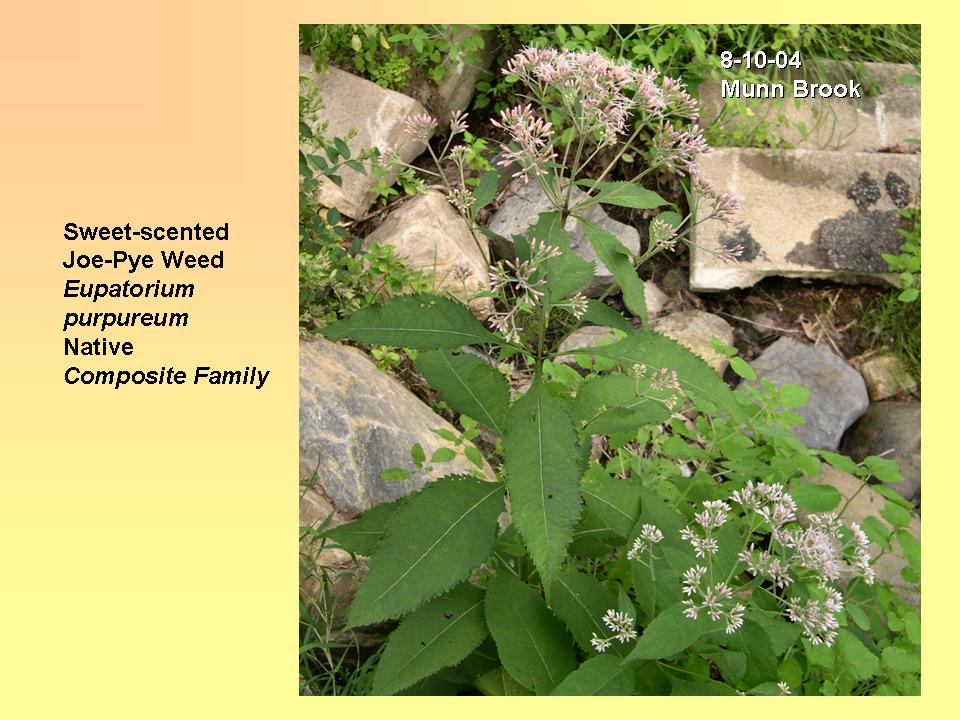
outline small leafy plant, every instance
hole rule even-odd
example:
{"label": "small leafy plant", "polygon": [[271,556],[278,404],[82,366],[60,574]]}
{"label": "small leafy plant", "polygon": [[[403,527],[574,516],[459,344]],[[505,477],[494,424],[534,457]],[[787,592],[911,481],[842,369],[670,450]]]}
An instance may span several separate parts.
{"label": "small leafy plant", "polygon": [[[484,324],[456,300],[425,293],[390,298],[330,324],[322,331],[329,339],[414,348],[417,369],[447,404],[466,418],[464,436],[448,438],[479,466],[477,471],[445,475],[411,496],[373,509],[356,520],[324,532],[325,539],[371,561],[347,615],[353,629],[398,619],[373,674],[373,694],[420,693],[467,688],[490,695],[767,694],[909,693],[919,690],[917,612],[876,578],[870,542],[891,551],[896,544],[912,559],[903,580],[919,587],[919,560],[906,503],[882,484],[899,478],[894,464],[874,457],[859,465],[837,454],[810,452],[791,434],[807,391],[762,381],[735,394],[701,357],[648,327],[640,267],[659,252],[687,239],[699,203],[709,204],[700,221],[731,219],[738,202],[700,177],[695,154],[708,150],[698,127],[698,108],[680,81],[593,53],[527,48],[513,58],[504,71],[527,87],[530,102],[502,112],[498,123],[509,136],[501,155],[523,181],[537,182],[554,207],[514,240],[516,259],[497,263],[490,277],[497,309]],[[686,179],[692,211],[684,216],[636,179],[608,181],[613,165],[624,152],[642,153],[652,169],[669,170]],[[860,479],[859,494],[872,482],[887,500],[881,522],[845,522],[846,503],[835,488],[808,482],[820,469],[821,459]],[[585,375],[560,363],[559,340],[548,340],[547,326],[554,315],[619,329],[620,340],[577,351],[588,360]],[[571,218],[616,279],[626,306],[641,321],[639,330],[610,307],[579,295],[595,268],[571,250]],[[656,211],[645,247],[633,254],[610,233],[582,217],[597,202]],[[497,439],[488,458],[497,478],[484,474],[478,451],[465,452],[480,425]],[[449,199],[475,229],[477,198],[457,202],[466,182],[447,188]],[[513,365],[532,371],[530,387],[515,397],[504,374]],[[614,157],[595,180],[582,175],[601,150]],[[725,346],[735,371],[750,379],[754,371]],[[426,137],[437,120],[419,117],[409,129]],[[415,447],[410,458],[420,466],[428,459]],[[449,461],[453,448],[429,462]]]}

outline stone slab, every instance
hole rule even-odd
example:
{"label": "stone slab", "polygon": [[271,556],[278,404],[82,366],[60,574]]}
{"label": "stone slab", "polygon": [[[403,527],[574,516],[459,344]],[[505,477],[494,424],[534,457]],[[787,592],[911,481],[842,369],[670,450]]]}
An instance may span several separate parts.
{"label": "stone slab", "polygon": [[[805,79],[810,82],[821,82],[812,70],[792,74],[780,73],[771,77],[771,81],[784,83],[784,99],[722,99],[722,82],[709,80],[699,85],[698,92],[704,124],[709,125],[719,121],[719,127],[726,131],[741,130],[748,133],[762,121],[766,121],[776,135],[790,147],[817,150],[839,150],[875,152],[892,148],[900,152],[912,152],[918,150],[918,145],[905,142],[908,138],[920,138],[920,85],[899,83],[896,79],[905,74],[916,74],[911,64],[862,63],[867,81],[861,86],[865,96],[859,100],[838,97],[793,99],[793,79]],[[822,60],[816,61],[823,76],[831,82],[848,82],[854,76],[848,64]],[[737,106],[746,103],[750,114],[737,113]],[[726,105],[727,111],[719,116]],[[741,81],[740,92],[745,89]]]}
{"label": "stone slab", "polygon": [[[743,206],[733,227],[716,220],[704,221],[692,231],[690,287],[696,291],[717,291],[749,286],[768,276],[833,279],[848,282],[896,283],[896,275],[889,272],[881,253],[898,253],[901,242],[899,208],[917,205],[920,191],[920,157],[912,155],[795,150],[786,151],[728,148],[704,154],[700,159],[702,173],[722,190],[736,194]],[[739,245],[744,249],[736,261],[724,263],[714,253]],[[710,210],[701,204],[697,218],[704,219]]]}
{"label": "stone slab", "polygon": [[433,278],[435,292],[446,291],[468,305],[480,319],[485,319],[493,310],[493,299],[488,297],[472,299],[477,292],[489,289],[488,268],[486,256],[489,252],[488,241],[484,235],[477,233],[478,246],[463,219],[450,204],[442,193],[430,191],[424,195],[413,198],[392,212],[376,230],[365,238],[364,246],[375,244],[395,246],[398,255],[409,268],[429,273]]}
{"label": "stone slab", "polygon": [[[382,150],[389,146],[396,147],[401,158],[406,162],[410,162],[425,149],[423,143],[411,139],[404,132],[404,124],[408,118],[426,111],[414,98],[380,87],[374,83],[334,67],[318,73],[310,56],[300,56],[300,74],[312,78],[318,88],[323,104],[319,112],[316,125],[327,123],[326,138],[346,137],[351,130],[356,130],[356,136],[347,142],[352,151],[358,151],[376,147]],[[375,199],[371,192],[378,182],[370,173],[365,175],[345,167],[340,174],[343,185],[339,187],[323,176],[319,176],[318,198],[323,205],[339,209],[342,214],[354,219],[362,219]],[[387,185],[392,185],[397,177],[395,173],[386,176]]]}

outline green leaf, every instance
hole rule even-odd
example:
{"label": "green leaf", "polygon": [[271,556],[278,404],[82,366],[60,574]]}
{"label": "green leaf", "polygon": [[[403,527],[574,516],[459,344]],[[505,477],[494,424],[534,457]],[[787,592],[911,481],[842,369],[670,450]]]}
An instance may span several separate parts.
{"label": "green leaf", "polygon": [[397,629],[391,634],[378,664],[373,684],[373,694],[378,695],[390,695],[444,668],[457,664],[479,645],[488,634],[484,618],[484,591],[463,582],[452,590],[428,603],[404,618]]}
{"label": "green leaf", "polygon": [[409,478],[410,472],[408,469],[400,467],[393,467],[381,472],[379,476],[382,480],[389,481],[403,481]]}
{"label": "green leaf", "polygon": [[762,628],[769,639],[776,655],[780,656],[784,654],[795,645],[803,629],[798,624],[789,622],[780,617],[750,609],[747,613],[747,620]]}
{"label": "green leaf", "polygon": [[475,685],[485,696],[528,696],[534,694],[515,680],[504,667],[500,666],[482,675],[476,680]]}
{"label": "green leaf", "polygon": [[598,463],[593,463],[584,475],[582,481],[582,493],[588,508],[604,521],[607,526],[625,538],[629,538],[630,534],[637,522],[640,512],[641,489],[629,481],[613,477]]}
{"label": "green leaf", "polygon": [[559,620],[549,612],[542,598],[531,588],[504,570],[491,579],[488,585],[485,606],[486,621],[497,646],[499,656],[505,668],[517,682],[539,694],[548,694],[577,666],[572,642]]}
{"label": "green leaf", "polygon": [[456,348],[469,344],[498,342],[497,337],[491,333],[476,319],[467,306],[454,300],[427,293],[390,297],[381,305],[369,306],[323,328],[320,332],[330,340],[350,339],[369,344],[379,344],[423,350],[442,348]]}
{"label": "green leaf", "polygon": [[481,176],[479,185],[473,192],[474,199],[470,209],[471,218],[476,218],[480,209],[492,202],[496,195],[498,187],[499,175],[496,171],[491,170],[486,172]]}
{"label": "green leaf", "polygon": [[901,481],[902,477],[900,471],[898,461],[871,455],[864,459],[863,463],[869,473],[884,483],[893,483]]}
{"label": "green leaf", "polygon": [[861,640],[849,631],[841,629],[838,634],[838,640],[839,654],[841,666],[848,671],[858,680],[865,680],[877,674],[880,670],[880,660],[863,644]]}
{"label": "green leaf", "polygon": [[829,485],[809,484],[803,485],[795,484],[790,488],[790,493],[800,508],[813,512],[824,512],[832,510],[837,507],[842,499],[840,492],[835,488]]}
{"label": "green leaf", "polygon": [[419,442],[413,445],[411,449],[411,459],[418,468],[424,464],[426,458],[424,449]]}
{"label": "green leaf", "polygon": [[791,408],[798,408],[805,405],[809,397],[810,392],[808,388],[800,385],[786,383],[778,387],[778,395],[780,402],[784,407]]}
{"label": "green leaf", "polygon": [[326,532],[325,536],[350,553],[362,555],[371,555],[382,537],[386,524],[404,500],[400,499],[394,502],[381,504],[373,507],[363,513],[360,518],[338,526]]}
{"label": "green leaf", "polygon": [[682,603],[676,603],[662,612],[645,628],[636,645],[624,661],[649,660],[665,658],[680,652],[690,646],[703,634],[712,628],[703,611],[698,619],[694,620],[684,616]]}
{"label": "green leaf", "polygon": [[634,267],[632,255],[614,235],[605,229],[578,217],[588,240],[602,262],[613,275],[620,286],[624,303],[633,314],[641,319],[644,327],[649,326],[643,281],[639,277]]}
{"label": "green leaf", "polygon": [[434,451],[431,457],[431,462],[437,463],[448,462],[452,461],[457,456],[453,449],[446,447],[441,447]]}
{"label": "green leaf", "polygon": [[727,644],[729,649],[741,652],[745,655],[746,661],[745,671],[742,679],[747,687],[752,687],[768,681],[775,682],[778,678],[778,666],[776,656],[770,639],[762,627],[747,619],[741,628],[728,637]]}
{"label": "green leaf", "polygon": [[920,658],[917,652],[909,652],[902,648],[894,646],[885,647],[881,654],[882,665],[888,672],[904,674],[909,673],[920,673]]}
{"label": "green leaf", "polygon": [[371,558],[368,571],[361,583],[349,612],[349,625],[353,627],[370,624],[406,613],[453,586],[490,555],[495,537],[497,518],[503,510],[503,486],[478,480],[472,477],[452,475],[437,480],[406,500],[388,521],[383,537]]}
{"label": "green leaf", "polygon": [[734,394],[718,374],[700,357],[667,336],[651,331],[642,331],[613,344],[581,350],[591,354],[617,361],[625,369],[641,363],[652,369],[665,368],[677,372],[680,385],[698,406],[704,402],[713,403],[737,420],[746,421],[746,417]]}
{"label": "green leaf", "polygon": [[[544,288],[544,304],[548,306],[563,300],[584,286],[593,278],[595,271],[594,263],[583,259],[572,251],[570,234],[565,230],[560,211],[541,213],[536,224],[528,230],[528,240],[539,241],[560,249],[562,253],[561,257],[551,258],[543,263],[543,272],[534,276],[534,280],[543,277],[546,281]],[[524,249],[529,257],[529,244]],[[519,260],[527,259],[518,252]]]}
{"label": "green leaf", "polygon": [[588,179],[579,180],[576,184],[582,187],[598,189],[596,193],[591,196],[587,206],[599,203],[607,204],[636,209],[652,209],[668,204],[658,193],[646,189],[635,183],[627,181],[605,181],[599,182]]}
{"label": "green leaf", "polygon": [[[565,568],[560,571],[555,580],[551,592],[551,607],[554,612],[564,623],[581,649],[589,654],[596,653],[590,642],[594,633],[604,637],[611,633],[602,623],[602,617],[607,610],[617,606],[617,597],[597,579],[570,568]],[[610,650],[619,655],[620,646],[615,643]]]}
{"label": "green leaf", "polygon": [[587,309],[582,317],[582,321],[586,324],[590,324],[618,329],[628,333],[633,333],[634,329],[630,321],[621,314],[608,305],[595,299],[589,299],[587,302]]}
{"label": "green leaf", "polygon": [[537,377],[525,395],[515,402],[507,412],[503,440],[505,475],[514,523],[527,543],[530,554],[542,578],[544,586],[549,589],[563,561],[581,510],[579,487],[581,459],[579,438],[569,414],[563,404],[546,392],[541,379]]}
{"label": "green leaf", "polygon": [[731,369],[739,376],[748,380],[756,380],[756,373],[749,364],[740,357],[734,356],[729,361]]}
{"label": "green leaf", "polygon": [[911,521],[911,515],[909,511],[896,503],[888,501],[881,510],[881,516],[895,527],[906,527],[910,525]]}
{"label": "green leaf", "polygon": [[608,655],[598,655],[587,660],[565,678],[550,694],[556,696],[630,696],[634,690],[634,679],[632,667],[621,667],[619,657]]}
{"label": "green leaf", "polygon": [[481,422],[499,435],[503,433],[503,420],[509,400],[509,387],[503,375],[483,359],[466,353],[460,354],[445,350],[435,350],[419,354],[415,362],[416,368],[433,388],[439,392],[443,400],[455,410]]}
{"label": "green leaf", "polygon": [[818,453],[825,461],[833,467],[846,473],[857,475],[860,473],[860,466],[847,456],[824,450],[819,450]]}
{"label": "green leaf", "polygon": [[[582,385],[575,398],[572,410],[573,418],[578,424],[585,423],[584,431],[589,434],[606,434],[625,431],[634,431],[641,426],[661,423],[668,419],[671,413],[662,402],[647,396],[652,394],[646,381],[641,382],[624,374],[611,374],[593,378]],[[640,391],[645,394],[638,394],[638,384]]]}

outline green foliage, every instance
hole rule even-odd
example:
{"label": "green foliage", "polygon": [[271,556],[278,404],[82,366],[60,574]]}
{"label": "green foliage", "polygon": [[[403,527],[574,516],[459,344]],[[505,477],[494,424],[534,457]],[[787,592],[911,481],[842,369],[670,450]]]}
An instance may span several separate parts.
{"label": "green foliage", "polygon": [[579,488],[581,457],[577,432],[568,411],[561,401],[550,396],[540,379],[536,378],[527,393],[510,407],[506,419],[504,441],[504,470],[514,522],[527,543],[530,554],[541,575],[545,587],[549,588],[563,561],[581,510]]}
{"label": "green foliage", "polygon": [[393,694],[445,668],[457,664],[479,645],[488,634],[484,616],[484,594],[479,588],[463,583],[442,596],[424,605],[405,617],[386,645],[374,679],[373,692],[379,695]]}
{"label": "green foliage", "polygon": [[426,293],[388,298],[384,303],[362,309],[328,326],[321,331],[328,338],[334,340],[349,338],[360,342],[384,344],[426,350],[444,348],[458,348],[466,344],[477,344],[495,341],[495,337],[475,318],[466,306],[454,300]]}
{"label": "green foliage", "polygon": [[[875,456],[856,462],[837,453],[809,450],[791,432],[810,393],[797,385],[776,386],[756,373],[734,348],[718,344],[736,375],[753,381],[735,392],[704,360],[670,338],[635,324],[601,300],[590,302],[578,295],[593,269],[573,252],[566,222],[593,202],[662,210],[664,199],[634,183],[580,183],[590,192],[571,208],[568,190],[581,179],[584,162],[569,168],[553,168],[536,175],[552,205],[524,235],[514,237],[517,262],[493,267],[493,313],[484,326],[463,303],[425,293],[388,298],[326,325],[327,338],[417,349],[416,368],[449,409],[459,413],[464,432],[436,431],[447,442],[428,457],[421,444],[411,448],[410,463],[422,472],[464,456],[480,469],[493,468],[493,483],[466,476],[445,476],[392,507],[372,510],[352,523],[316,532],[316,537],[371,559],[348,614],[350,627],[399,618],[373,676],[373,691],[385,693],[582,694],[781,694],[915,694],[919,692],[919,616],[897,592],[920,593],[920,547],[910,533],[913,510],[890,486],[900,478],[895,463]],[[642,317],[643,284],[637,271],[659,248],[633,254],[599,227],[581,221],[589,243],[616,277],[628,309]],[[886,500],[878,513],[855,525],[845,516],[852,503],[835,488],[813,481],[824,462],[860,480],[860,492],[875,492]],[[573,353],[578,369],[557,361],[564,336],[549,324],[556,317],[567,334],[586,321],[617,328],[617,340]],[[890,552],[905,558],[902,591],[873,581],[871,561]],[[492,179],[482,175],[459,210],[470,228],[495,193]],[[710,52],[711,35],[685,27],[682,38],[697,52]],[[512,393],[505,378],[517,372],[531,377],[527,391]],[[667,209],[668,222],[682,237],[690,221]],[[410,477],[411,468],[390,469],[389,477]],[[581,150],[595,138],[571,137]]]}
{"label": "green foliage", "polygon": [[429,485],[404,503],[387,522],[384,537],[372,555],[369,569],[358,590],[349,614],[350,626],[365,625],[396,617],[415,608],[463,579],[489,555],[494,539],[497,517],[502,511],[503,490],[501,486],[464,476],[448,476]]}
{"label": "green foliage", "polygon": [[919,381],[921,366],[921,305],[920,301],[921,285],[921,214],[920,209],[900,209],[903,225],[899,231],[904,239],[898,255],[883,254],[891,272],[898,273],[900,287],[899,291],[891,291],[879,297],[868,307],[860,323],[874,334],[876,344],[891,349],[903,364],[904,370]]}
{"label": "green foliage", "polygon": [[549,694],[577,666],[571,641],[559,620],[550,612],[543,600],[533,589],[505,571],[489,581],[486,597],[486,612],[487,624],[496,643],[498,652],[505,668],[517,682],[538,694]]}

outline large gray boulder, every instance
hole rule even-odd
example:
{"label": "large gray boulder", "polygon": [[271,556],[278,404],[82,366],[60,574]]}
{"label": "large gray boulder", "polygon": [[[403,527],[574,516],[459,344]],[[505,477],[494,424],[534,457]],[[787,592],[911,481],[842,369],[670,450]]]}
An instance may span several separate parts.
{"label": "large gray boulder", "polygon": [[[555,209],[537,181],[531,180],[525,184],[521,184],[505,198],[504,202],[491,219],[487,228],[496,235],[492,240],[493,251],[499,258],[515,258],[513,235],[522,235],[538,221],[540,214]],[[600,260],[587,239],[579,222],[571,216],[565,225],[565,229],[571,234],[571,249],[583,259],[594,263],[596,268],[594,278],[581,292],[588,297],[598,297],[616,284],[615,278]],[[639,232],[635,228],[610,218],[600,205],[595,205],[583,212],[584,219],[611,232],[632,253],[638,253],[640,244]],[[586,194],[575,187],[571,194],[571,203],[575,204]]]}
{"label": "large gray boulder", "polygon": [[[342,631],[345,614],[365,568],[365,562],[355,563],[346,552],[321,546],[310,532],[327,522],[328,529],[348,521],[373,506],[398,499],[423,487],[430,479],[426,472],[413,467],[409,449],[419,441],[428,458],[445,443],[432,430],[441,428],[451,432],[456,430],[392,377],[380,372],[361,350],[320,339],[300,342],[299,454],[301,549],[301,593],[307,602],[319,602],[321,567],[329,578],[325,602],[336,639],[350,640]],[[411,469],[411,476],[402,482],[381,480],[380,473],[394,466]],[[443,472],[476,472],[476,468],[460,455],[454,460],[442,465]],[[374,630],[357,638],[363,645],[382,641],[382,634]]]}
{"label": "large gray boulder", "polygon": [[[784,100],[765,99],[758,101],[721,97],[723,81],[709,80],[700,85],[697,91],[704,121],[709,124],[715,121],[727,102],[736,107],[744,102],[750,103],[753,114],[745,115],[728,111],[721,126],[728,131],[742,130],[748,133],[762,121],[787,145],[794,148],[875,152],[893,148],[900,152],[917,150],[918,146],[905,141],[920,138],[920,85],[897,82],[904,74],[915,74],[913,67],[905,64],[862,63],[867,82],[862,83],[862,99],[809,97],[797,100],[793,97],[793,80],[844,82],[854,79],[850,64],[821,60],[804,60],[804,66],[816,63],[819,73],[792,71],[789,77],[784,73],[772,76],[772,82],[784,82]],[[735,89],[728,81],[728,93]]]}
{"label": "large gray boulder", "polygon": [[450,204],[442,193],[430,190],[427,194],[413,198],[389,214],[385,221],[372,233],[365,238],[364,245],[378,244],[394,246],[399,256],[409,268],[429,273],[434,278],[435,292],[446,291],[470,306],[471,310],[482,320],[493,310],[493,298],[473,298],[477,292],[489,290],[488,263],[486,257],[489,253],[487,237],[478,232],[476,242],[463,219]]}
{"label": "large gray boulder", "polygon": [[863,417],[853,427],[844,440],[844,452],[859,462],[869,455],[876,455],[896,460],[900,467],[902,481],[891,486],[907,499],[913,501],[919,497],[921,489],[921,402],[907,402],[886,401],[873,404]]}
{"label": "large gray boulder", "polygon": [[[708,203],[701,203],[697,214],[702,222],[694,228],[691,252],[690,288],[695,291],[714,291],[751,286],[767,276],[834,279],[839,281],[896,284],[896,275],[891,273],[881,254],[899,252],[901,220],[897,210],[917,204],[920,192],[919,157],[914,155],[796,150],[776,152],[758,149],[728,148],[706,153],[700,159],[701,173],[719,188],[738,196],[743,206],[732,227],[717,220],[706,221]],[[715,253],[741,246],[742,254],[733,262],[723,262]]]}
{"label": "large gray boulder", "polygon": [[[315,82],[323,104],[317,119],[317,126],[327,122],[326,138],[346,137],[351,130],[356,130],[356,136],[348,142],[354,152],[376,147],[382,150],[394,146],[404,162],[410,162],[424,150],[424,144],[408,137],[403,130],[406,120],[425,111],[424,107],[413,98],[381,87],[369,81],[334,67],[318,73],[310,56],[300,56],[300,74],[308,76]],[[364,217],[375,198],[371,192],[379,181],[370,173],[362,174],[345,167],[338,173],[342,179],[342,186],[338,186],[324,177],[319,177],[318,198],[323,205],[336,208],[349,218],[360,219]],[[385,178],[387,185],[392,185],[396,178],[396,173],[391,173]]]}
{"label": "large gray boulder", "polygon": [[864,381],[860,374],[840,357],[826,347],[804,344],[787,337],[781,337],[751,363],[759,379],[765,377],[778,386],[786,383],[806,386],[811,391],[807,404],[795,410],[807,422],[794,428],[795,435],[810,448],[836,450],[844,433],[868,408],[869,400]]}

